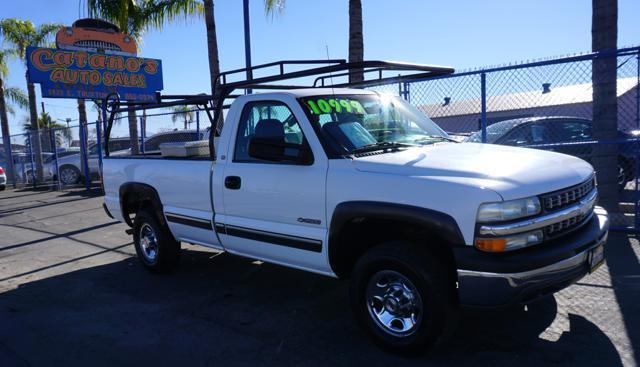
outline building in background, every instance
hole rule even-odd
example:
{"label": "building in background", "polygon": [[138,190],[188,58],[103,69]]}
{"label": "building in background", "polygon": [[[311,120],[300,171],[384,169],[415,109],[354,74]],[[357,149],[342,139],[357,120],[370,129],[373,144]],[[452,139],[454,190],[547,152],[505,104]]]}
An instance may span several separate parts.
{"label": "building in background", "polygon": [[[593,91],[591,83],[579,84],[555,87],[546,83],[538,90],[491,96],[487,96],[487,125],[500,121],[517,118],[539,116],[571,116],[592,119],[592,103]],[[417,106],[447,132],[458,133],[470,133],[480,129],[480,120],[481,102],[480,98],[476,99],[456,100],[454,98],[445,96],[439,104],[424,104]],[[626,131],[640,128],[638,118],[634,112],[637,111],[638,100],[637,95],[639,87],[637,78],[632,77],[618,79],[617,84],[618,112],[618,122],[620,130]]]}

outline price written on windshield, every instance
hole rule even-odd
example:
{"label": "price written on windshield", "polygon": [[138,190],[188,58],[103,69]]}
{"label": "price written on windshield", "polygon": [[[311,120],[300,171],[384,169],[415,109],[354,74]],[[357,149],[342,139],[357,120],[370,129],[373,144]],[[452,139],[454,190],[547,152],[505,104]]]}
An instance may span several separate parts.
{"label": "price written on windshield", "polygon": [[346,113],[365,114],[365,111],[362,105],[359,101],[340,98],[322,98],[318,99],[305,101],[313,113],[313,114],[320,115],[320,114],[339,113],[345,112]]}

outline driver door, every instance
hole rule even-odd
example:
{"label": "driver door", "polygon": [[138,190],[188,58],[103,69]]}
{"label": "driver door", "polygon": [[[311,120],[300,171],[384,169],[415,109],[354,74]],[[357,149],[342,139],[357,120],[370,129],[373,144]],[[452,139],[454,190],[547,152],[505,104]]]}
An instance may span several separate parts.
{"label": "driver door", "polygon": [[[285,265],[290,264],[318,272],[327,272],[325,236],[327,232],[325,205],[325,186],[328,161],[305,117],[295,115],[286,103],[278,101],[257,101],[247,103],[243,108],[236,133],[232,138],[224,169],[223,180],[224,215],[216,215],[216,227],[226,251]],[[261,134],[276,136],[295,150],[295,145],[310,146],[313,156],[313,162],[309,164],[289,161],[266,161],[254,158],[249,153],[249,143],[253,137],[262,138]],[[307,123],[304,127],[299,121]]]}

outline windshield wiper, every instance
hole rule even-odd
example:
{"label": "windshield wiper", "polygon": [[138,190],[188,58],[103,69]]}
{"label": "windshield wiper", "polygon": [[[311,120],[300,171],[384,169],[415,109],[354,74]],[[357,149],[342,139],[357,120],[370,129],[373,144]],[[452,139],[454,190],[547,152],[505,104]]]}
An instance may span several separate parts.
{"label": "windshield wiper", "polygon": [[381,150],[394,149],[411,146],[412,145],[402,143],[394,142],[377,142],[379,143],[370,144],[357,148],[353,149],[351,153],[357,154],[359,153],[363,153]]}
{"label": "windshield wiper", "polygon": [[423,142],[434,140],[441,140],[458,143],[460,142],[452,138],[438,135],[430,135],[419,139],[414,140],[414,142],[418,143]]}

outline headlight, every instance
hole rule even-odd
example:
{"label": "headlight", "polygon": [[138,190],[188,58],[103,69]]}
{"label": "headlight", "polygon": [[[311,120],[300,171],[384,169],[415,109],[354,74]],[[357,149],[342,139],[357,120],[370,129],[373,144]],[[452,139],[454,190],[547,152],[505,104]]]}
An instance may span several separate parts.
{"label": "headlight", "polygon": [[481,204],[478,210],[477,221],[483,223],[490,222],[507,221],[530,216],[540,213],[541,209],[540,200],[536,197],[531,197],[522,199],[507,201]]}
{"label": "headlight", "polygon": [[544,237],[542,229],[530,232],[517,234],[508,237],[494,238],[477,238],[475,241],[475,247],[482,251],[491,252],[501,252],[510,251],[522,248],[541,243]]}

